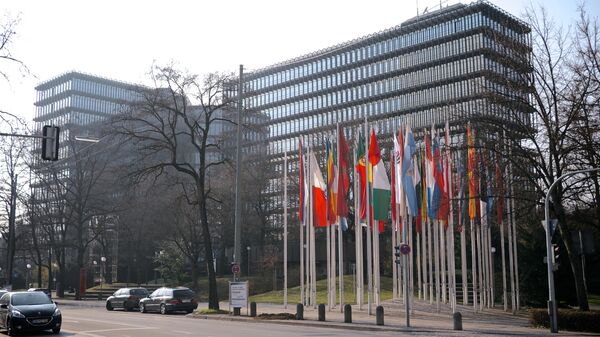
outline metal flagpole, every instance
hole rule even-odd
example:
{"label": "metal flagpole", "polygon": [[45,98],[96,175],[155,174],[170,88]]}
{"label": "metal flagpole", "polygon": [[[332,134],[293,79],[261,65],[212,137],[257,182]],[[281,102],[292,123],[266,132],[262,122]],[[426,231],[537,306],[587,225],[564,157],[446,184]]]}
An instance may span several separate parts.
{"label": "metal flagpole", "polygon": [[[303,208],[302,211],[304,217],[303,221],[299,221],[300,252],[299,260],[300,278],[300,302],[304,304],[304,264],[304,230],[303,225],[306,218],[306,214],[304,200],[299,201],[301,202]],[[304,163],[304,159],[302,158],[304,154],[300,151],[300,156],[299,160],[302,160],[302,164],[299,168],[305,180],[306,178]],[[300,150],[302,145],[302,137],[299,137]],[[300,189],[305,189],[301,184]],[[307,182],[303,182],[304,184]]]}
{"label": "metal flagpole", "polygon": [[[329,209],[331,200],[329,183],[331,177],[329,177],[329,153],[327,153],[326,163],[327,181],[327,191],[326,214],[326,248],[327,266],[326,270],[327,282],[327,304],[328,310],[332,310],[332,301],[331,290],[332,286],[331,269],[331,245],[330,228]],[[332,151],[329,147],[327,151]]]}
{"label": "metal flagpole", "polygon": [[[508,216],[509,222],[507,227],[508,237],[509,262],[509,275],[511,287],[511,310],[513,314],[516,314],[516,306],[515,289],[514,274],[513,251],[512,228],[510,224],[510,220],[511,212],[513,211],[509,201],[506,206],[509,207]],[[513,197],[511,194],[511,198]]]}
{"label": "metal flagpole", "polygon": [[[422,217],[422,222],[421,231],[422,235],[421,239],[422,243],[422,253],[423,251],[422,257],[423,291],[423,300],[427,301],[429,298],[427,265],[427,239],[426,235],[427,229],[427,224],[426,217]],[[424,195],[423,198],[427,198]]]}
{"label": "metal flagpole", "polygon": [[331,295],[332,309],[336,307],[337,303],[336,290],[336,233],[335,226],[331,225],[328,229],[331,233],[331,247],[330,245],[331,253]]}
{"label": "metal flagpole", "polygon": [[[513,255],[515,275],[515,286],[516,294],[515,292],[516,302],[516,310],[520,310],[519,278],[518,260],[517,249],[517,235],[516,218],[516,214],[514,202],[514,197],[510,200],[512,209],[511,216],[511,220],[513,239]],[[512,166],[512,162],[509,161],[509,167],[510,177],[512,182],[510,186],[511,190],[511,194],[514,196],[514,179]],[[513,153],[509,146],[509,156]]]}
{"label": "metal flagpole", "polygon": [[442,301],[445,305],[447,302],[447,284],[446,279],[447,281],[446,260],[446,251],[445,226],[440,222],[441,225],[439,229],[440,231],[440,246],[441,268],[441,276],[442,281],[441,283],[442,297]]}
{"label": "metal flagpole", "polygon": [[434,243],[435,265],[435,294],[436,308],[437,312],[440,312],[440,280],[440,265],[439,232],[440,232],[439,227],[439,220],[431,220],[434,224],[433,237],[434,235]]}
{"label": "metal flagpole", "polygon": [[473,306],[474,312],[477,312],[477,302],[478,304],[477,295],[477,284],[478,286],[477,277],[477,266],[476,253],[475,236],[474,221],[472,218],[470,221],[470,232],[471,254],[471,266],[472,286],[473,302]]}
{"label": "metal flagpole", "polygon": [[481,236],[481,226],[476,224],[476,241],[477,261],[477,265],[478,269],[479,299],[478,303],[479,307],[479,311],[483,309],[483,296],[484,292],[483,290],[484,286],[483,281],[482,259]]}
{"label": "metal flagpole", "polygon": [[[356,300],[360,310],[362,310],[363,285],[362,268],[361,269],[363,255],[361,241],[362,243],[362,226],[360,222],[360,197],[358,175],[356,168],[354,168],[353,183],[354,192],[353,194],[354,198],[355,220],[354,222],[355,226],[355,255],[356,257],[355,262],[356,284]],[[356,148],[353,152],[354,158],[353,162],[356,166],[357,163]],[[354,143],[358,145],[358,141]]]}
{"label": "metal flagpole", "polygon": [[421,236],[419,232],[417,232],[416,235],[416,241],[417,255],[416,259],[417,263],[417,277],[418,293],[418,297],[421,301],[423,298],[423,291],[422,276],[421,271],[422,273],[421,264]]}
{"label": "metal flagpole", "polygon": [[413,236],[412,221],[413,219],[411,215],[407,215],[408,220],[405,226],[408,226],[407,230],[408,236],[408,244],[411,250],[409,254],[406,255],[409,261],[408,269],[409,267],[408,276],[409,284],[407,288],[409,292],[409,299],[410,309],[413,310],[414,306],[414,274],[413,253]]}
{"label": "metal flagpole", "polygon": [[312,297],[312,259],[311,248],[312,244],[311,235],[311,228],[313,225],[313,213],[314,209],[313,204],[313,190],[312,183],[313,175],[311,162],[312,160],[310,153],[311,149],[309,144],[308,147],[308,158],[307,162],[308,168],[308,214],[309,216],[306,228],[306,238],[307,242],[306,253],[307,258],[306,260],[307,264],[306,268],[307,278],[306,305],[308,306],[312,305],[311,301]]}
{"label": "metal flagpole", "polygon": [[367,117],[365,113],[365,154],[366,176],[366,212],[367,226],[366,230],[367,246],[367,257],[368,279],[368,314],[371,315],[372,313],[373,291],[373,263],[372,258],[373,252],[372,248],[371,227],[372,220],[371,216],[370,207],[370,191],[369,176],[370,172],[369,167],[369,137],[370,137]]}
{"label": "metal flagpole", "polygon": [[[435,299],[434,290],[434,284],[435,284],[433,272],[433,237],[432,239],[433,233],[433,222],[427,215],[428,233],[427,232],[428,240],[428,257],[429,261],[428,265],[429,277],[429,285],[430,297],[429,295],[430,304],[433,304]],[[430,206],[428,203],[428,207]]]}
{"label": "metal flagpole", "polygon": [[[338,255],[339,263],[338,261],[339,273],[339,289],[340,307],[340,311],[343,312],[344,302],[344,283],[343,244],[343,236],[341,223],[341,219],[338,215],[337,219],[338,225]],[[340,128],[338,122],[337,127],[337,155],[338,171],[337,180],[342,179],[341,171],[340,150],[340,146],[339,142],[340,138]],[[338,199],[340,196],[340,192],[338,189]]]}
{"label": "metal flagpole", "polygon": [[488,223],[488,235],[487,233],[488,245],[489,252],[488,256],[489,260],[488,265],[490,269],[489,278],[490,276],[490,306],[493,308],[495,305],[495,293],[494,274],[493,253],[492,249],[491,234],[491,225],[490,227]]}
{"label": "metal flagpole", "polygon": [[[392,258],[392,267],[393,281],[392,279],[393,287],[393,298],[396,299],[398,298],[398,282],[397,278],[398,276],[397,263],[396,263],[394,258]],[[395,248],[398,244],[397,241],[396,230],[397,224],[396,220],[397,216],[397,211],[396,214],[396,218],[395,216],[392,222],[392,251],[393,253]],[[392,207],[396,207],[396,205],[392,205]]]}
{"label": "metal flagpole", "polygon": [[[499,224],[500,228],[501,246],[500,254],[501,252],[502,273],[503,295],[503,303],[504,311],[508,311],[507,294],[506,269],[505,254],[504,226],[503,222],[500,222]],[[504,195],[499,197],[504,198]]]}
{"label": "metal flagpole", "polygon": [[287,309],[287,300],[288,302],[287,294],[288,296],[287,289],[287,276],[288,278],[287,269],[287,263],[288,259],[287,252],[288,245],[287,238],[287,210],[288,206],[287,191],[287,172],[288,168],[287,161],[287,153],[285,150],[284,155],[284,249],[284,267],[284,308]]}

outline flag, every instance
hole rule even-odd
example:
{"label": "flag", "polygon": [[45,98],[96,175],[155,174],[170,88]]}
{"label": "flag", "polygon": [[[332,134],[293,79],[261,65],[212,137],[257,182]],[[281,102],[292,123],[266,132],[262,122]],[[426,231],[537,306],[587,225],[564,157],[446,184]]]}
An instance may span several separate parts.
{"label": "flag", "polygon": [[357,162],[355,167],[358,177],[360,184],[360,202],[361,200],[360,209],[360,219],[366,219],[366,186],[367,182],[366,171],[365,146],[365,139],[362,133],[359,133],[359,137],[356,149],[356,154]]}
{"label": "flag", "polygon": [[313,225],[316,227],[327,227],[327,218],[326,211],[327,207],[326,192],[327,187],[324,180],[314,153],[311,152],[309,161],[311,178],[312,178],[312,188],[313,198],[312,202],[313,212]]}
{"label": "flag", "polygon": [[328,138],[326,143],[327,163],[327,200],[328,204],[327,213],[328,224],[333,224],[337,223],[336,209],[337,205],[336,198],[337,200],[337,182],[336,167],[334,151],[333,147],[331,143]]}
{"label": "flag", "polygon": [[420,174],[420,170],[422,170],[422,157],[419,152],[419,154],[415,154],[413,164],[415,167],[415,190],[416,194],[418,211],[416,218],[416,232],[421,233],[422,222],[423,218],[423,209],[424,205],[423,200],[423,187],[424,185]]}
{"label": "flag", "polygon": [[[394,153],[390,153],[390,163],[393,163],[390,165],[391,173],[391,200],[390,204],[392,216],[392,224],[394,224],[394,228],[396,229],[397,212],[396,207],[397,209],[396,200],[396,168],[395,170],[396,162],[396,154],[395,156],[396,151],[394,149]],[[397,142],[394,138],[394,146],[396,149]]]}
{"label": "flag", "polygon": [[504,209],[504,184],[502,175],[502,171],[500,167],[500,159],[498,155],[496,157],[496,178],[497,200],[496,207],[498,224],[502,225],[503,221]]}
{"label": "flag", "polygon": [[304,225],[304,218],[303,216],[305,204],[306,190],[304,175],[304,168],[303,151],[302,140],[300,137],[299,142],[299,169],[300,173],[299,182],[299,219],[301,224]]}
{"label": "flag", "polygon": [[477,187],[477,180],[475,176],[476,156],[476,151],[474,145],[474,136],[469,123],[467,129],[468,153],[468,172],[467,170],[468,178],[469,204],[469,217],[472,221],[476,216],[476,208],[477,208],[475,196]]}
{"label": "flag", "polygon": [[415,188],[415,170],[413,166],[412,159],[416,149],[416,145],[411,128],[407,124],[406,129],[405,143],[403,152],[402,169],[402,177],[404,194],[407,202],[408,214],[412,216],[416,216],[418,211],[417,200]]}
{"label": "flag", "polygon": [[372,168],[369,177],[372,182],[372,187],[373,201],[372,205],[373,209],[373,220],[385,220],[389,219],[389,211],[391,192],[391,188],[385,167],[383,163],[376,135],[372,130],[369,149],[369,164]]}
{"label": "flag", "polygon": [[337,181],[337,206],[336,204],[337,215],[342,218],[347,218],[349,213],[348,206],[349,181],[348,168],[348,158],[349,150],[347,142],[345,138],[343,130],[338,131],[338,143],[339,153]]}

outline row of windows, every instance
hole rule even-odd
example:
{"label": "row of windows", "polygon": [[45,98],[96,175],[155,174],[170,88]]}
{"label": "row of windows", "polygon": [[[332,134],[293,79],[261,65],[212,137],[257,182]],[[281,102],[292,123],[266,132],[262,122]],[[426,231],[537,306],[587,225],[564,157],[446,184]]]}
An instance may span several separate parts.
{"label": "row of windows", "polygon": [[[478,35],[466,37],[427,48],[366,65],[291,86],[274,90],[263,94],[248,98],[245,103],[247,107],[256,108],[282,100],[333,88],[342,85],[387,73],[421,65],[426,63],[480,49],[483,45],[483,33]],[[265,111],[273,118],[275,118],[270,110]]]}
{"label": "row of windows", "polygon": [[[432,124],[442,125],[448,120],[464,119],[474,115],[485,114],[502,114],[503,112],[501,105],[492,109],[490,104],[483,99],[476,99],[470,101],[440,106],[416,112],[398,115],[369,123],[370,127],[385,135],[396,131],[400,125],[410,125],[415,133],[420,129],[430,128]],[[286,151],[290,152],[298,150],[298,137],[283,139],[270,142],[268,151],[272,154],[280,154]],[[327,137],[332,135],[331,130],[318,133],[313,133],[305,139],[305,146],[308,144],[315,147],[322,147],[324,141]],[[355,142],[358,132],[364,130],[362,125],[359,127],[350,127],[345,128],[345,134],[351,144]]]}
{"label": "row of windows", "polygon": [[[484,57],[481,55],[467,59],[464,59],[419,71],[406,76],[391,78],[340,91],[285,105],[282,109],[274,108],[272,114],[273,120],[281,117],[299,114],[319,109],[323,109],[337,105],[395,92],[404,91],[429,83],[434,83],[441,80],[453,78],[478,71],[483,69]],[[473,91],[472,84],[461,84],[458,89],[451,93],[446,89],[453,86],[447,85],[401,95],[389,105],[390,109],[386,108],[384,112],[397,110],[401,107],[405,108],[427,104],[431,104],[470,95]],[[298,119],[274,124],[271,130],[271,137],[276,137],[287,133],[300,131]],[[321,127],[338,121],[331,118],[323,118],[320,123],[311,123],[310,127]],[[349,116],[344,120],[351,120],[356,117]],[[320,114],[327,116],[328,112]],[[312,117],[302,117],[306,119]]]}
{"label": "row of windows", "polygon": [[525,42],[526,36],[518,33],[511,29],[502,25],[479,12],[449,21],[428,27],[409,33],[398,36],[363,47],[327,57],[310,63],[304,64],[266,76],[254,79],[249,81],[249,90],[254,91],[259,90],[303,77],[312,75],[322,71],[326,71],[357,62],[404,48],[472,29],[481,26],[490,26],[494,29],[506,34],[519,42]]}
{"label": "row of windows", "polygon": [[37,91],[36,95],[37,101],[39,101],[50,98],[70,90],[75,90],[84,92],[117,100],[133,101],[138,96],[134,91],[125,89],[120,87],[77,78],[73,78],[48,89]]}
{"label": "row of windows", "polygon": [[[285,122],[275,124],[271,128],[271,137],[274,138],[310,130],[314,128],[327,127],[331,127],[339,122],[354,121],[361,120],[365,115],[372,116],[395,113],[401,110],[406,110],[408,106],[416,109],[420,106],[428,105],[439,102],[441,100],[447,100],[451,97],[456,98],[474,95],[483,91],[484,82],[483,77],[477,78],[449,84],[434,88],[422,90],[417,92],[359,105],[334,111],[330,111]],[[421,126],[433,122],[442,122],[434,120],[433,114],[430,120],[425,119],[421,120],[415,120],[410,124],[416,126]],[[285,140],[282,141],[273,141],[272,144],[284,144]],[[282,147],[281,150],[291,150],[291,148]]]}

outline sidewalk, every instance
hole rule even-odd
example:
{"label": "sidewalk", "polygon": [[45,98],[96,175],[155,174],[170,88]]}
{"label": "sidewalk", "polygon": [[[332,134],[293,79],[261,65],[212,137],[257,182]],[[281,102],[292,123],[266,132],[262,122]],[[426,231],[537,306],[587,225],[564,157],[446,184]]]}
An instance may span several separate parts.
{"label": "sidewalk", "polygon": [[[449,307],[442,305],[439,314],[435,308],[435,305],[415,300],[414,310],[410,317],[410,327],[406,327],[404,311],[404,306],[401,301],[394,300],[382,303],[384,310],[384,326],[377,326],[375,320],[375,305],[372,309],[373,315],[368,314],[366,304],[360,311],[357,305],[352,305],[352,323],[344,323],[344,316],[339,307],[330,311],[326,307],[326,322],[318,322],[318,312],[316,308],[304,307],[304,321],[290,320],[265,320],[248,317],[246,309],[242,309],[242,316],[220,315],[210,315],[190,314],[194,318],[263,323],[291,325],[300,325],[354,330],[412,332],[434,335],[454,335],[458,336],[471,335],[478,335],[547,336],[551,335],[548,329],[529,328],[527,312],[522,311],[514,315],[504,312],[500,309],[486,309],[482,312],[474,314],[472,307],[459,305],[457,309],[462,315],[463,331],[454,331],[452,317]],[[257,303],[257,314],[268,313],[296,313],[296,304],[291,302],[285,310],[282,305]],[[593,333],[571,332],[560,331],[561,336],[593,336]],[[220,306],[223,310],[228,308],[228,302],[221,302]],[[207,308],[206,303],[201,303],[198,309]]]}

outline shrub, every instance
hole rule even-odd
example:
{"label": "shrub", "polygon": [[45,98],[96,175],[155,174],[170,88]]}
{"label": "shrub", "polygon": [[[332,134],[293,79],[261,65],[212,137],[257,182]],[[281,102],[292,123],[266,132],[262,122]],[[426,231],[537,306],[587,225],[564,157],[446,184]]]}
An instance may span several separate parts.
{"label": "shrub", "polygon": [[[582,311],[571,309],[558,309],[558,329],[561,330],[595,332],[600,332],[600,311]],[[544,327],[549,328],[550,326],[549,317],[547,309],[530,309],[530,315],[529,322],[531,326],[538,327]]]}

